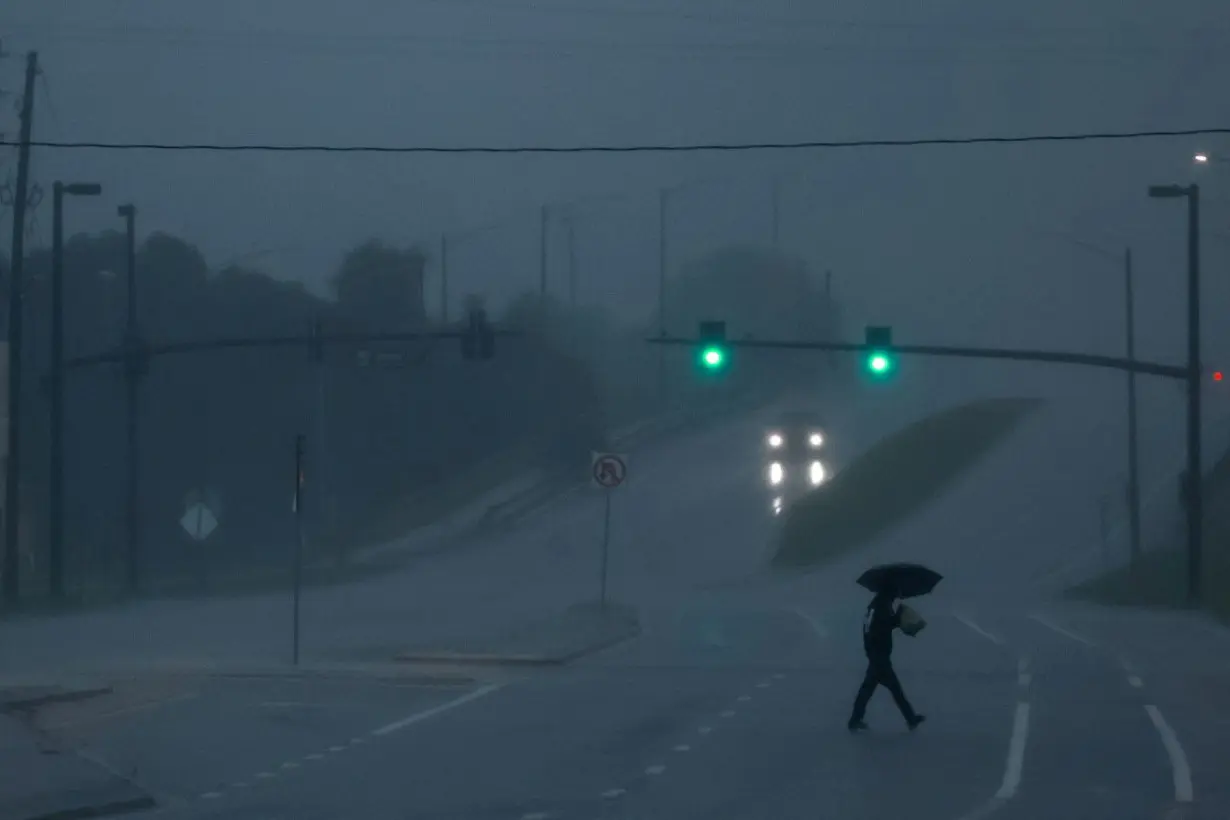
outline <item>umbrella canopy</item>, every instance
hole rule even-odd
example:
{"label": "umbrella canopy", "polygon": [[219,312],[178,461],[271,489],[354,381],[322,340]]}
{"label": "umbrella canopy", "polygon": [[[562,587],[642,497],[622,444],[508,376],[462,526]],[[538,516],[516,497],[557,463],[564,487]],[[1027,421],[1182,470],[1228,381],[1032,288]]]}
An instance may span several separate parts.
{"label": "umbrella canopy", "polygon": [[857,580],[858,584],[874,593],[890,590],[899,598],[909,598],[929,594],[942,579],[940,574],[922,565],[910,563],[893,563],[874,567],[864,572]]}

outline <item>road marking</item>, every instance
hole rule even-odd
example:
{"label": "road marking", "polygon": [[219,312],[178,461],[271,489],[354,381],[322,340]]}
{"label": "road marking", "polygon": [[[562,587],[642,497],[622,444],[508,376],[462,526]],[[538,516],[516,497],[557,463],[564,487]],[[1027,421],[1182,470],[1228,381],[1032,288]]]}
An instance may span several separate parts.
{"label": "road marking", "polygon": [[1135,675],[1129,675],[1128,680],[1129,684],[1135,688],[1143,688],[1143,682],[1141,678]]}
{"label": "road marking", "polygon": [[275,774],[270,772],[262,772],[255,775],[259,779],[270,779],[275,777]]}
{"label": "road marking", "polygon": [[491,684],[434,707],[388,724],[372,731],[370,735],[381,736],[390,734],[477,700],[493,693],[502,688],[504,684]]}
{"label": "road marking", "polygon": [[785,674],[780,673],[776,673],[771,676],[775,680],[782,680],[786,677]]}
{"label": "road marking", "polygon": [[192,699],[199,697],[199,692],[190,692],[166,698],[145,702],[100,713],[83,715],[78,718],[46,724],[47,728],[54,730],[100,721],[124,715],[131,714]]}
{"label": "road marking", "polygon": [[1029,618],[1059,634],[1090,647],[1095,647],[1094,643],[1088,639],[1064,628],[1046,619],[1039,615],[1031,614]]}
{"label": "road marking", "polygon": [[200,795],[200,799],[217,799],[223,796],[218,792],[207,792]]}
{"label": "road marking", "polygon": [[762,682],[757,684],[756,683],[756,688],[765,689],[770,687],[770,683],[766,682]]}
{"label": "road marking", "polygon": [[796,608],[792,610],[795,614],[806,622],[812,631],[820,641],[826,641],[828,637],[828,632],[822,624],[812,616],[800,608]]}
{"label": "road marking", "polygon": [[601,797],[608,800],[617,798],[626,793],[626,790],[621,788],[614,788],[602,793]]}
{"label": "road marking", "polygon": [[751,700],[751,697],[747,695],[743,695],[736,698],[740,702],[747,702]]}
{"label": "road marking", "polygon": [[1004,805],[1006,801],[1002,798],[994,797],[959,818],[959,820],[984,820]]}
{"label": "road marking", "polygon": [[1026,673],[1029,669],[1030,663],[1030,659],[1027,657],[1021,657],[1018,661],[1018,673]]}
{"label": "road marking", "polygon": [[720,713],[720,717],[724,718],[728,718],[732,717],[737,713],[733,710],[726,710]]}
{"label": "road marking", "polygon": [[974,632],[989,640],[997,645],[1003,645],[1002,639],[995,635],[983,629],[973,622],[960,614],[954,612],[952,614],[954,618]]}
{"label": "road marking", "polygon": [[339,746],[335,745],[329,747],[328,751],[334,753],[343,751],[345,747],[343,746]]}
{"label": "road marking", "polygon": [[231,787],[237,789],[241,789],[250,787],[248,783],[243,781],[240,781],[233,783]]}
{"label": "road marking", "polygon": [[666,767],[663,765],[658,764],[647,767],[645,771],[646,774],[652,776],[660,775],[664,772]]}
{"label": "road marking", "polygon": [[1020,784],[1028,731],[1029,712],[1030,708],[1029,703],[1021,701],[1017,703],[1014,716],[1013,727],[1006,764],[1004,777],[996,798],[1006,800],[1014,796]]}
{"label": "road marking", "polygon": [[312,753],[314,754],[309,754],[305,756],[304,760],[318,760],[323,759],[324,755],[319,753]]}
{"label": "road marking", "polygon": [[550,814],[545,812],[530,812],[532,813],[527,813],[522,816],[522,820],[547,820],[550,816]]}
{"label": "road marking", "polygon": [[1033,676],[1029,673],[1020,673],[1018,676],[1018,684],[1021,688],[1026,689],[1029,687]]}
{"label": "road marking", "polygon": [[288,701],[266,701],[259,704],[260,708],[327,708],[328,704],[306,702]]}
{"label": "road marking", "polygon": [[[358,745],[364,742],[364,738],[360,737],[354,737],[349,741],[350,745]],[[375,734],[374,730],[372,734]]]}
{"label": "road marking", "polygon": [[1151,704],[1144,707],[1157,731],[1170,760],[1172,767],[1176,801],[1186,803],[1193,801],[1193,790],[1190,768],[1185,754],[1174,731],[1165,720],[1156,706]]}
{"label": "road marking", "polygon": [[299,764],[293,761],[288,761],[281,764],[281,769],[291,769],[298,768]]}
{"label": "road marking", "polygon": [[674,747],[674,751],[681,753],[689,751],[691,747],[686,744],[681,744]]}
{"label": "road marking", "polygon": [[712,728],[708,726],[701,726],[698,730],[699,733],[703,735],[708,734],[712,732]]}

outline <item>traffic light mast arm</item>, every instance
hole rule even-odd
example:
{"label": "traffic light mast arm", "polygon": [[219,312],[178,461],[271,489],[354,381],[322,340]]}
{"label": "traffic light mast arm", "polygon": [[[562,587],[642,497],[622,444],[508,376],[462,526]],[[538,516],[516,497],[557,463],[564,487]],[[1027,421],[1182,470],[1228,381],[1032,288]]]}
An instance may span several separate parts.
{"label": "traffic light mast arm", "polygon": [[[990,359],[1065,364],[1126,371],[1177,379],[1186,379],[1189,375],[1186,367],[1101,355],[1069,352],[1022,349],[924,345],[894,345],[890,348],[893,355],[902,354],[954,358]],[[738,339],[725,341],[726,346],[732,348],[802,350],[866,353],[880,350],[878,346],[860,343]],[[647,343],[677,346],[695,346],[701,343],[696,339],[684,337],[658,336],[646,339]]]}

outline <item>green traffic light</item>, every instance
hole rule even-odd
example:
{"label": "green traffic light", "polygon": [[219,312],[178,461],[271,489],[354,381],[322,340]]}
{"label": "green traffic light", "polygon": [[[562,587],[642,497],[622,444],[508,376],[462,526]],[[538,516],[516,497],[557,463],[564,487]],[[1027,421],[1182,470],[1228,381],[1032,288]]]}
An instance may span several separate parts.
{"label": "green traffic light", "polygon": [[716,370],[724,365],[726,358],[724,350],[721,347],[711,346],[702,350],[700,360],[704,367],[711,370]]}
{"label": "green traffic light", "polygon": [[867,364],[872,374],[881,375],[887,374],[892,368],[892,361],[889,356],[883,353],[875,353],[869,357]]}

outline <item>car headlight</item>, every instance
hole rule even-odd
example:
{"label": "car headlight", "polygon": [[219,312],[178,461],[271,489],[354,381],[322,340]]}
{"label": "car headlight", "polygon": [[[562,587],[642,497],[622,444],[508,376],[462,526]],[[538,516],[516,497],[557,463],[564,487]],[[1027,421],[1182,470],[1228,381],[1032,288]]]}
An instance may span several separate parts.
{"label": "car headlight", "polygon": [[770,434],[767,438],[767,442],[770,448],[777,449],[782,447],[784,443],[784,439],[781,434],[776,432]]}
{"label": "car headlight", "polygon": [[810,483],[814,486],[818,485],[824,482],[826,478],[826,472],[822,463],[818,461],[814,461],[809,466],[809,477]]}
{"label": "car headlight", "polygon": [[809,435],[809,445],[813,448],[818,448],[822,446],[824,440],[822,434],[814,432]]}
{"label": "car headlight", "polygon": [[784,479],[784,469],[781,463],[774,462],[769,465],[768,476],[769,485],[776,486],[782,483]]}
{"label": "car headlight", "polygon": [[772,508],[774,515],[778,515],[782,512],[784,504],[782,497],[778,496],[773,499]]}

